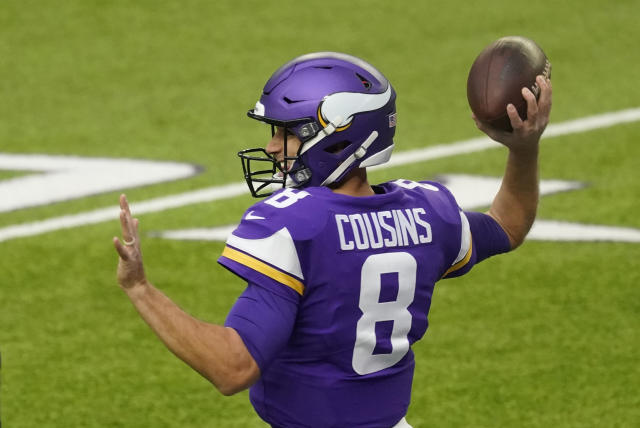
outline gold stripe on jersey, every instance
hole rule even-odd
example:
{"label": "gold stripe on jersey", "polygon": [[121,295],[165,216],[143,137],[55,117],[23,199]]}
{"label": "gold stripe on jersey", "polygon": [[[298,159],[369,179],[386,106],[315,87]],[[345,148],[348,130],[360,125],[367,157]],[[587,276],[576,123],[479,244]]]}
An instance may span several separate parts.
{"label": "gold stripe on jersey", "polygon": [[222,256],[246,266],[264,275],[269,277],[278,282],[291,288],[301,295],[304,293],[304,285],[297,279],[280,271],[257,259],[249,255],[234,249],[226,245],[222,253]]}
{"label": "gold stripe on jersey", "polygon": [[443,278],[447,276],[449,274],[460,269],[466,265],[469,261],[472,255],[472,251],[473,241],[471,237],[470,239],[469,248],[464,258],[457,263],[452,266],[447,270],[443,276]]}

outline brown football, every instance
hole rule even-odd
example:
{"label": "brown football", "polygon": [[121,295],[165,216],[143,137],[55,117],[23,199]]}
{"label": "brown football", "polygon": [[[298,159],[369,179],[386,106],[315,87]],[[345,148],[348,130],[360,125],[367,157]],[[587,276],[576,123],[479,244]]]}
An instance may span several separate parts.
{"label": "brown football", "polygon": [[537,75],[543,75],[550,78],[551,70],[551,65],[544,52],[534,41],[524,37],[516,36],[507,36],[499,39],[485,48],[475,60],[469,72],[467,84],[467,96],[470,107],[477,118],[493,127],[507,131],[512,131],[510,120],[506,112],[507,104],[512,103],[518,111],[521,118],[526,120],[527,108],[526,101],[523,97],[521,91],[523,87],[528,87],[538,98],[540,90],[535,80]]}

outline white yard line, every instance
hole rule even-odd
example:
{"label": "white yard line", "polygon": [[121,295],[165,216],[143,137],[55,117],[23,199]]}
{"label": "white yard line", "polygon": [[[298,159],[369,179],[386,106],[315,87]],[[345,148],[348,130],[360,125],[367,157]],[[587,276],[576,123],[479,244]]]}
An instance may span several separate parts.
{"label": "white yard line", "polygon": [[[39,221],[8,226],[0,229],[0,242],[21,237],[33,236],[62,229],[74,228],[78,226],[94,224],[118,219],[120,210],[117,205],[81,213],[51,218]],[[137,215],[162,211],[169,209],[205,202],[209,202],[241,195],[247,192],[246,183],[236,183],[227,185],[212,187],[180,194],[157,198],[131,204],[131,210]]]}
{"label": "white yard line", "polygon": [[[116,205],[95,210],[71,215],[60,216],[33,222],[7,226],[0,229],[0,242],[17,238],[37,235],[53,231],[114,220],[118,218],[119,209]],[[246,183],[233,183],[227,185],[211,187],[189,192],[152,199],[131,204],[131,209],[137,215],[167,210],[193,204],[214,201],[238,196],[247,193]],[[486,137],[482,137],[420,149],[396,152],[388,163],[375,167],[375,169],[389,168],[412,163],[498,148],[501,146]],[[640,121],[640,108],[636,108],[601,114],[549,125],[542,138],[547,138],[590,131],[626,123]]]}

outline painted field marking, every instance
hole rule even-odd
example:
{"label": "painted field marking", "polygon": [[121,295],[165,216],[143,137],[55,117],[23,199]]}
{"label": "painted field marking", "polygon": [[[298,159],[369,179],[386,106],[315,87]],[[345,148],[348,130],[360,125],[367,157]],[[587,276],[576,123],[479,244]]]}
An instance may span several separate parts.
{"label": "painted field marking", "polygon": [[[537,218],[527,236],[527,240],[553,241],[609,241],[633,243],[640,243],[640,229],[549,220]],[[444,185],[454,194],[459,205],[466,210],[473,210],[490,205],[501,184],[502,178],[478,176],[461,174],[446,174],[437,176],[436,180]],[[237,226],[237,224],[206,228],[195,228],[175,230],[169,230],[152,233],[152,236],[175,240],[220,241],[225,241]],[[582,183],[573,181],[555,180],[540,180],[540,197],[557,193],[578,190],[586,186]]]}
{"label": "painted field marking", "polygon": [[[89,225],[119,219],[120,206],[111,206],[104,208],[76,214],[55,217],[39,221],[8,226],[0,229],[0,242],[21,237],[33,236],[57,230],[72,228],[84,225]],[[177,208],[193,204],[218,200],[242,195],[247,193],[246,183],[236,183],[227,185],[212,187],[185,193],[152,199],[131,204],[130,208],[136,216],[148,213],[158,212],[173,208]]]}
{"label": "painted field marking", "polygon": [[0,153],[0,169],[39,172],[37,173],[0,181],[0,213],[59,202],[122,189],[154,184],[186,178],[196,175],[200,171],[197,166],[183,163],[111,158],[97,158],[36,154],[14,154]]}
{"label": "painted field marking", "polygon": [[[503,147],[488,137],[483,136],[449,144],[442,144],[421,149],[417,149],[398,152],[394,152],[389,162],[369,168],[373,170],[394,167],[407,164],[465,154]],[[560,136],[591,131],[627,123],[640,121],[640,108],[636,108],[606,113],[558,123],[552,123],[548,125],[542,137],[544,139]]]}
{"label": "painted field marking", "polygon": [[[61,216],[38,221],[7,226],[0,229],[0,242],[18,238],[38,235],[43,233],[118,219],[119,207],[113,206],[77,214]],[[132,204],[131,209],[137,215],[167,210],[193,204],[225,199],[245,194],[247,193],[245,183],[233,183],[227,185],[210,187],[190,192],[153,199]],[[394,154],[389,162],[374,168],[389,168],[412,163],[503,147],[486,137],[480,137],[449,144],[433,146],[421,149],[398,152]],[[640,108],[636,108],[601,114],[555,124],[549,124],[542,138],[547,138],[583,132],[605,128],[625,123],[640,121]],[[11,166],[5,166],[4,169],[11,169]]]}

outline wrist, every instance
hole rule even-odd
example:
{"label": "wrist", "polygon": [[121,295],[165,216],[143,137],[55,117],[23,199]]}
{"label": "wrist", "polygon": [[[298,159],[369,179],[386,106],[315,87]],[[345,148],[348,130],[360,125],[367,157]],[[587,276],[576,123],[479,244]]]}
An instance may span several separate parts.
{"label": "wrist", "polygon": [[509,152],[518,156],[537,156],[539,151],[539,139],[538,141],[529,143],[516,144],[509,146]]}
{"label": "wrist", "polygon": [[509,160],[514,162],[519,165],[526,164],[533,164],[537,163],[538,158],[539,154],[539,144],[532,144],[530,145],[525,145],[518,147],[509,147]]}
{"label": "wrist", "polygon": [[151,284],[144,278],[135,282],[135,283],[129,287],[123,288],[128,297],[133,301],[138,300],[142,298],[147,294],[151,287]]}

